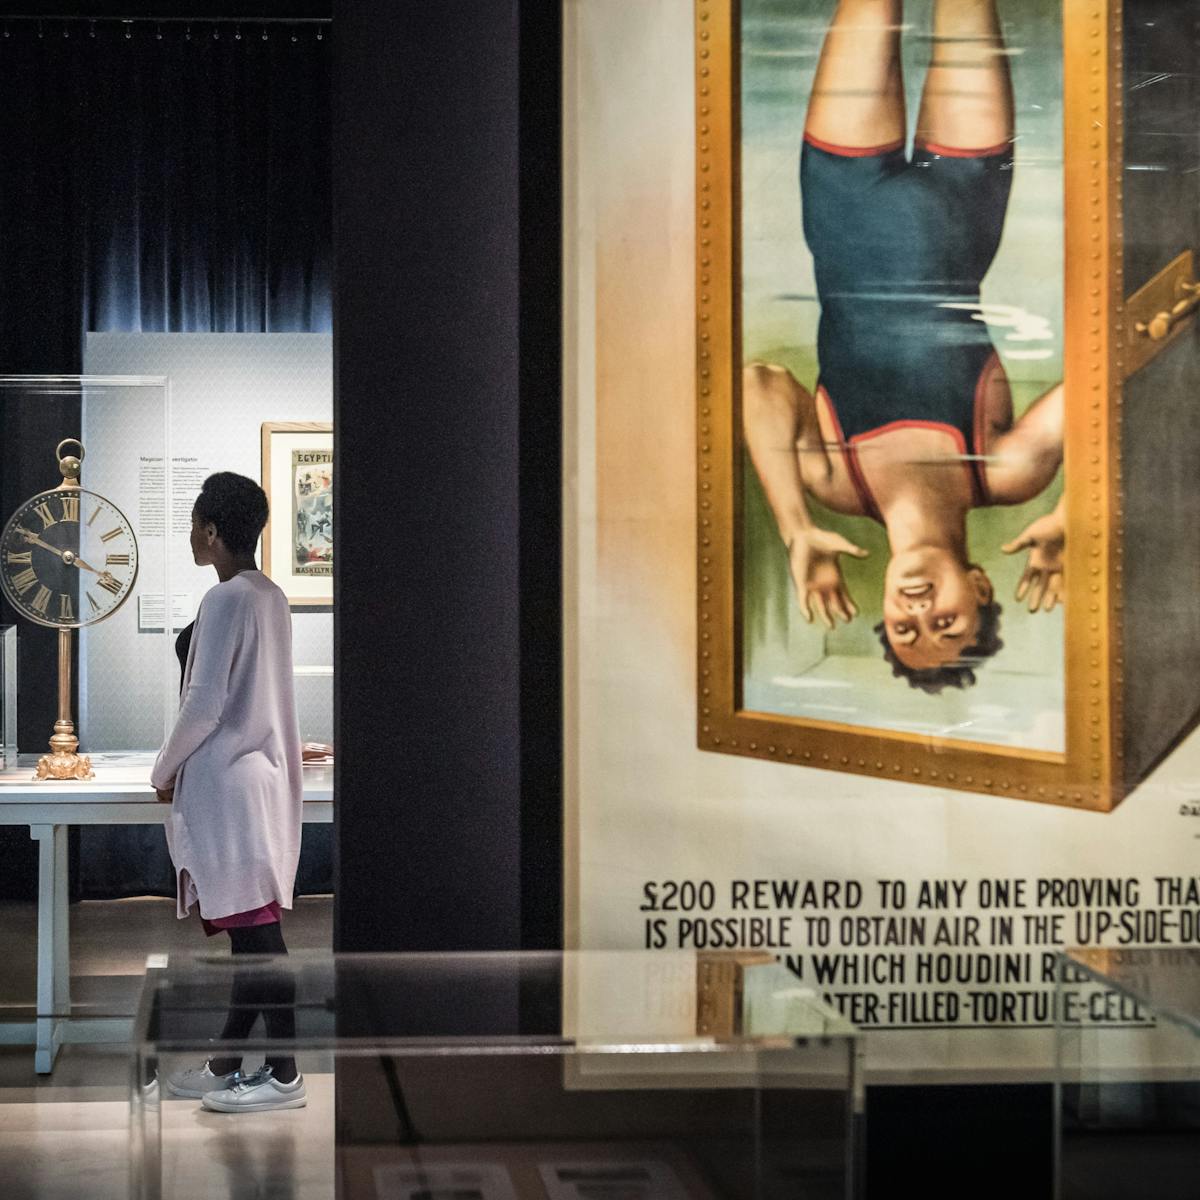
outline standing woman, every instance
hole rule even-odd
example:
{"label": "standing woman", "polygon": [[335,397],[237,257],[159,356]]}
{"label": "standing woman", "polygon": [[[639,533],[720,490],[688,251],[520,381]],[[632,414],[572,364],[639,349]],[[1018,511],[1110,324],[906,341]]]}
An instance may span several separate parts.
{"label": "standing woman", "polygon": [[[287,954],[280,925],[282,908],[291,908],[300,844],[302,792],[301,751],[293,688],[290,610],[284,593],[258,570],[254,552],[268,515],[268,499],[256,482],[224,471],[207,478],[193,508],[190,544],[196,564],[214,566],[219,582],[202,598],[195,624],[182,632],[176,646],[183,670],[181,707],[174,729],[159,754],[150,778],[160,801],[174,805],[165,829],[177,879],[177,916],[182,920],[196,903],[208,936],[225,929],[235,954]],[[174,1094],[201,1098],[205,1108],[229,1112],[301,1107],[307,1102],[304,1083],[291,1056],[269,1057],[261,1070],[243,1077],[239,1059],[215,1059],[171,1077],[167,1085]],[[269,1039],[294,1037],[294,986],[289,977],[249,972],[234,980],[231,1008],[220,1040],[247,1038],[261,1010]]]}

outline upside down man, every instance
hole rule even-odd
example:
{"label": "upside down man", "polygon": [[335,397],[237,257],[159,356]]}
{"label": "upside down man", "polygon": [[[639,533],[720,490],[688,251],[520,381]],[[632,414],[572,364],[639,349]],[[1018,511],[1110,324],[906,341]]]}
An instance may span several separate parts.
{"label": "upside down man", "polygon": [[[867,553],[842,536],[814,525],[806,503],[809,493],[833,512],[870,517],[885,526],[890,550],[878,633],[893,674],[928,693],[975,683],[974,668],[999,648],[999,609],[990,580],[967,549],[966,518],[972,507],[1024,504],[1048,489],[1062,462],[1063,400],[1061,384],[1037,399],[1016,422],[1007,378],[979,313],[981,286],[999,247],[1012,180],[1014,122],[1011,78],[994,0],[935,0],[932,47],[911,156],[905,152],[906,116],[900,53],[903,0],[840,0],[823,45],[807,113],[800,169],[804,234],[813,258],[821,310],[817,346],[820,376],[814,395],[783,367],[756,362],[744,368],[742,402],[745,440],[789,557],[790,571],[803,615],[829,628],[858,614],[841,573],[840,556]],[[1047,612],[1063,597],[1063,513],[1061,504],[1002,549],[1029,553],[1016,598]]]}

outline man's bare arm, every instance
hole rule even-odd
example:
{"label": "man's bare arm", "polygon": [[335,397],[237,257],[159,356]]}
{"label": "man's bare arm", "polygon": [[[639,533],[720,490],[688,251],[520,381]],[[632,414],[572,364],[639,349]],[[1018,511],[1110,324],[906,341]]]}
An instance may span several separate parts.
{"label": "man's bare arm", "polygon": [[813,398],[785,368],[753,362],[744,369],[742,402],[744,438],[782,540],[788,545],[797,532],[812,527],[798,455],[798,446],[811,444],[814,435],[819,441],[818,421]]}
{"label": "man's bare arm", "polygon": [[849,623],[858,611],[844,582],[838,561],[841,554],[863,557],[867,553],[839,534],[815,527],[808,509],[799,453],[806,453],[814,460],[814,469],[828,468],[813,397],[783,368],[751,363],[744,371],[743,402],[744,437],[788,555],[790,572],[802,614],[810,623],[815,617],[830,630],[838,617]]}
{"label": "man's bare arm", "polygon": [[987,468],[988,488],[994,500],[1002,504],[1019,504],[1036,497],[1052,482],[1062,462],[1064,426],[1064,388],[1060,383],[1035,401],[1010,430],[998,436],[989,449]]}

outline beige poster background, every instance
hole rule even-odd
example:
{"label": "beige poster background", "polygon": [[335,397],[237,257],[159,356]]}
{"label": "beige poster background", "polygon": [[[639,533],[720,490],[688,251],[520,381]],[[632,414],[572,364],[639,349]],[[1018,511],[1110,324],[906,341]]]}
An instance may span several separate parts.
{"label": "beige poster background", "polygon": [[[869,1030],[868,1063],[875,1078],[1014,1079],[1049,1074],[1054,1038],[1043,1013],[1052,989],[1042,971],[1054,943],[1193,945],[1200,936],[1196,890],[1200,826],[1200,742],[1193,736],[1113,814],[1095,814],[700,752],[695,746],[695,530],[692,5],[689,0],[568,0],[565,6],[566,348],[567,944],[591,949],[645,946],[649,921],[660,921],[666,944],[752,930],[715,924],[724,918],[768,918],[806,983],[829,996]],[[755,880],[797,882],[796,901],[734,908],[734,884]],[[818,902],[849,880],[861,886],[862,901],[803,907],[804,883],[815,883]],[[1138,1025],[1142,1016],[1100,1006],[1093,1013],[1113,1025]],[[829,945],[815,946],[809,918],[829,918]],[[927,920],[920,944],[897,945],[888,938],[914,933],[913,917]],[[713,901],[707,910],[662,909],[681,882],[675,903]],[[1121,1056],[1138,1051],[1137,1031],[1122,1042]],[[817,957],[835,982],[815,980]],[[896,882],[905,884],[904,907],[895,906]]]}

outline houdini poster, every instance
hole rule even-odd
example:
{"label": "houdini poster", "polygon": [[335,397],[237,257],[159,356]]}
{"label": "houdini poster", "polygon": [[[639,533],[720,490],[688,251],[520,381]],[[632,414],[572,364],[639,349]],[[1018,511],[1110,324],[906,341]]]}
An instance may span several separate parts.
{"label": "houdini poster", "polygon": [[[1133,1029],[1150,1019],[1117,995],[1082,985],[1055,999],[1054,958],[1060,947],[1200,947],[1200,755],[1194,675],[1194,420],[1162,399],[1198,383],[1194,331],[1174,329],[1150,350],[1124,329],[1123,305],[1195,238],[1189,226],[1121,250],[1119,231],[1136,228],[1137,189],[1120,183],[1130,164],[1176,170],[1115,118],[1139,81],[1120,77],[1121,48],[1106,4],[1010,0],[953,6],[922,0],[850,7],[819,0],[573,0],[566,23],[567,944],[588,948],[766,949],[866,1031],[875,1077],[1024,1078],[1052,1067],[1055,1018]],[[1094,25],[1102,48],[1095,92],[1083,56]],[[883,15],[877,25],[837,17],[859,8]]]}

